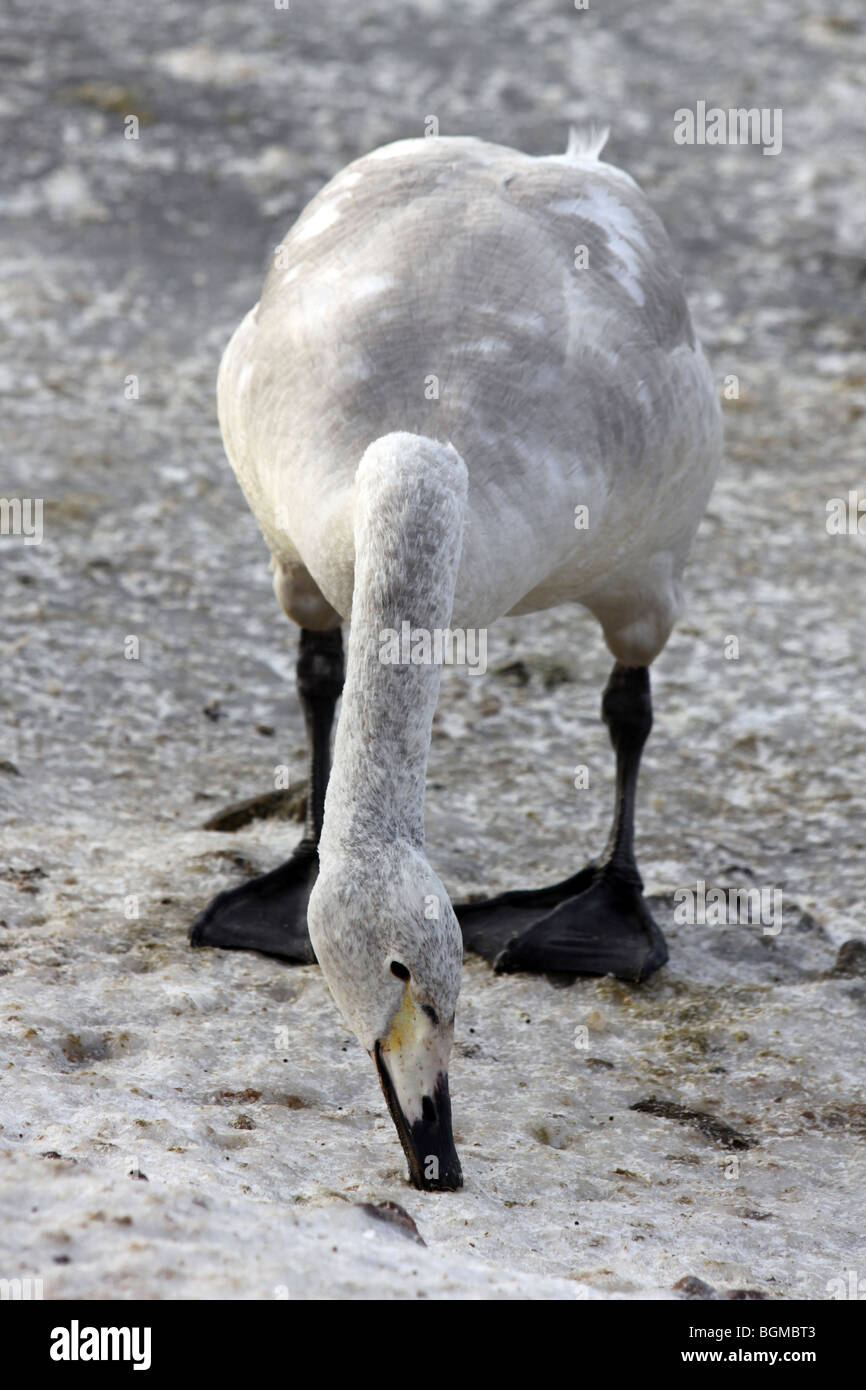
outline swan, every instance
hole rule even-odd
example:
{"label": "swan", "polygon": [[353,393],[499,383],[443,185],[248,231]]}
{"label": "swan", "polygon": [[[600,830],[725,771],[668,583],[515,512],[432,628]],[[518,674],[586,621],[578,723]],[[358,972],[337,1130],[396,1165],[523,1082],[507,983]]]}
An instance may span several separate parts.
{"label": "swan", "polygon": [[[453,1137],[448,1071],[464,944],[505,971],[562,971],[643,981],[667,959],[666,943],[644,900],[633,844],[637,769],[652,722],[649,667],[663,648],[681,608],[683,564],[713,486],[721,451],[720,408],[711,372],[695,338],[668,235],[633,179],[600,158],[606,136],[572,134],[565,155],[538,157],[466,136],[399,140],[352,162],[315,196],[278,247],[259,302],[235,331],[218,370],[218,411],[226,452],[271,552],[276,599],[301,630],[296,679],[311,751],[308,811],[303,837],[286,864],[215,898],[190,927],[192,944],[263,951],[293,962],[319,961],[336,1004],[375,1064],[415,1187],[451,1191],[463,1183]],[[601,702],[617,765],[613,824],[604,853],[558,885],[454,906],[424,851],[424,784],[441,664],[383,660],[382,633],[484,629],[501,615],[532,613],[563,603],[579,604],[596,618],[615,662]],[[330,767],[330,735],[340,693],[342,701]],[[341,625],[351,618],[345,669]]]}

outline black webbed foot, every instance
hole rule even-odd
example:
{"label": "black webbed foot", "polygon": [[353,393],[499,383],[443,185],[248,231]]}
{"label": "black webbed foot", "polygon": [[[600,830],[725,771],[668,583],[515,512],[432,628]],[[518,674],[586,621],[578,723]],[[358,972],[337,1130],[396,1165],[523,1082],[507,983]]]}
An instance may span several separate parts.
{"label": "black webbed foot", "polygon": [[496,973],[511,973],[517,971],[553,971],[587,975],[613,974],[618,979],[639,983],[667,962],[668,952],[663,934],[650,913],[640,888],[631,882],[603,873],[584,891],[563,902],[506,945],[495,961]]}
{"label": "black webbed foot", "polygon": [[583,891],[592,884],[596,872],[594,866],[590,866],[560,883],[536,890],[511,890],[488,899],[471,902],[454,904],[466,948],[480,955],[493,964],[507,945],[533,924],[551,912],[556,906]]}
{"label": "black webbed foot", "polygon": [[270,872],[234,888],[220,892],[195,920],[188,933],[191,945],[256,951],[298,964],[315,963],[315,957],[307,928],[307,903],[318,874],[318,854],[315,842],[303,838],[287,862]]}

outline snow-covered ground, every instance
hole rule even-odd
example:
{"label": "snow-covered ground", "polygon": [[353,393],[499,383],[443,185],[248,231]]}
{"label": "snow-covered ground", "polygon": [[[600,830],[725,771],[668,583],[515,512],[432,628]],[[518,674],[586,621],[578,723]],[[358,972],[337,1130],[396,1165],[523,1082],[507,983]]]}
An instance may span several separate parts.
{"label": "snow-covered ground", "polygon": [[[866,1165],[863,1026],[864,944],[866,765],[865,537],[827,534],[826,502],[864,485],[863,216],[864,19],[854,2],[820,14],[804,3],[625,6],[578,12],[532,0],[516,6],[295,2],[288,13],[252,4],[84,4],[23,12],[4,34],[1,328],[13,345],[0,366],[4,434],[0,496],[44,498],[43,543],[1,537],[0,726],[0,1278],[42,1277],[46,1297],[680,1297],[683,1278],[780,1297],[827,1298],[829,1281],[866,1272],[861,1213]],[[269,250],[317,187],[348,159],[392,137],[420,132],[432,112],[445,132],[474,133],[538,152],[564,147],[568,121],[610,120],[609,156],[642,181],[680,248],[697,325],[721,385],[736,375],[740,396],[726,402],[727,462],[694,551],[688,612],[654,671],[656,720],[641,783],[637,841],[645,881],[671,946],[671,964],[647,986],[494,975],[468,957],[451,1072],[456,1131],[467,1186],[458,1195],[414,1192],[370,1062],[340,1022],[317,969],[187,948],[185,926],[215,890],[279,862],[301,827],[260,819],[229,835],[201,828],[222,806],[272,787],[277,764],[303,779],[303,732],[293,693],[294,636],[273,602],[264,548],[222,455],[212,404],[216,362],[231,329],[257,296]],[[600,849],[610,812],[613,766],[597,709],[609,661],[590,618],[565,609],[496,627],[485,677],[445,673],[428,779],[428,852],[455,896],[564,877]],[[674,146],[672,111],[697,100],[784,108],[783,153]],[[782,892],[782,930],[674,924],[673,894],[696,883]],[[409,1213],[424,1241],[371,1209],[390,1201]],[[127,113],[140,113],[140,141],[121,138]],[[589,767],[589,789],[574,790],[575,765]]]}

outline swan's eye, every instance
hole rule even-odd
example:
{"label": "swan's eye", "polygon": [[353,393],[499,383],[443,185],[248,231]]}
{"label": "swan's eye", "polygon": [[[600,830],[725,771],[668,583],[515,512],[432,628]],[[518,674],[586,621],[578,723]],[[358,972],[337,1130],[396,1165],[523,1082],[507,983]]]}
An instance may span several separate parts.
{"label": "swan's eye", "polygon": [[393,960],[390,966],[391,972],[399,979],[406,981],[410,980],[410,972],[407,967],[398,961]]}
{"label": "swan's eye", "polygon": [[435,1026],[438,1026],[439,1020],[436,1011],[433,1006],[425,1003],[421,1005],[421,1009],[428,1017]]}

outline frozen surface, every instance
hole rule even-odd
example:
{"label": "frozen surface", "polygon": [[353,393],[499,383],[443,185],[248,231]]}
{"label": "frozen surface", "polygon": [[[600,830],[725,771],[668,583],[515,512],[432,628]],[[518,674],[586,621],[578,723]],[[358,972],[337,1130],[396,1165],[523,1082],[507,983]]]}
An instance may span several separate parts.
{"label": "frozen surface", "polygon": [[[864,486],[863,193],[864,19],[857,3],[672,3],[655,10],[615,3],[578,13],[565,5],[310,3],[111,5],[21,9],[2,34],[4,182],[0,194],[2,461],[0,496],[43,497],[45,534],[39,546],[2,536],[0,963],[0,1277],[42,1276],[47,1297],[670,1297],[686,1275],[720,1288],[819,1298],[851,1268],[864,1280],[863,956],[844,942],[865,941],[866,665],[863,618],[866,537],[827,535],[826,500]],[[279,861],[300,827],[264,820],[228,835],[200,828],[221,806],[271,787],[276,764],[303,778],[303,732],[293,693],[294,637],[273,602],[264,548],[222,455],[212,399],[218,352],[257,295],[270,249],[320,184],[350,159],[384,141],[419,132],[432,112],[444,133],[473,133],[540,153],[564,148],[568,121],[611,121],[610,155],[646,187],[681,253],[696,322],[721,386],[736,374],[740,397],[726,402],[728,462],[694,550],[688,611],[654,671],[656,724],[644,763],[638,826],[642,871],[671,946],[671,965],[646,987],[495,976],[476,958],[467,959],[451,1080],[466,1189],[456,1196],[414,1193],[371,1066],[339,1021],[317,970],[186,948],[185,926],[214,891]],[[428,851],[455,895],[562,878],[601,847],[609,813],[613,768],[597,709],[609,661],[589,617],[565,609],[496,627],[486,677],[446,673],[428,775]],[[784,107],[784,151],[674,146],[673,110],[696,102]],[[672,925],[673,893],[697,882],[783,892],[783,929]],[[363,1208],[386,1200],[407,1209],[427,1246]],[[728,1123],[742,1141],[657,1105],[633,1110],[651,1097]],[[121,139],[126,114],[140,114],[140,140]],[[124,660],[126,637],[139,638],[140,660]],[[589,768],[589,789],[574,790],[576,765]]]}

